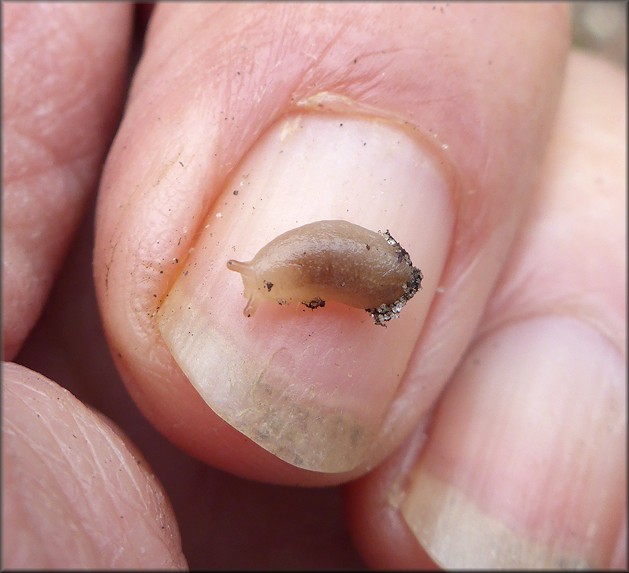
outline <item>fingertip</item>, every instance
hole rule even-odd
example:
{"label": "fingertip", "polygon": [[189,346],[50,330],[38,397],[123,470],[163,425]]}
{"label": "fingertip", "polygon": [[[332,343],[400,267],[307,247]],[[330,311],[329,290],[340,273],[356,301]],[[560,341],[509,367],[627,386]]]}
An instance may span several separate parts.
{"label": "fingertip", "polygon": [[[242,448],[212,455],[212,446],[196,443],[192,449],[220,467],[256,469],[248,477],[270,478],[269,454],[303,470],[304,479],[327,483],[369,470],[399,443],[436,396],[452,368],[451,355],[459,356],[468,342],[506,254],[533,175],[559,83],[563,38],[548,37],[538,20],[534,43],[549,47],[543,59],[537,51],[527,66],[512,66],[515,56],[530,55],[518,41],[530,42],[527,27],[542,12],[526,11],[525,25],[502,10],[491,17],[491,34],[472,24],[490,13],[480,9],[371,6],[363,12],[347,6],[260,6],[245,15],[240,6],[186,6],[181,12],[172,4],[156,18],[134,86],[134,93],[104,177],[95,254],[95,273],[103,317],[114,352],[124,354],[125,379],[155,425],[184,448],[216,434],[238,440],[224,421],[240,432]],[[223,265],[233,253],[246,258],[281,232],[322,219],[345,219],[372,231],[391,228],[423,273],[422,289],[387,328],[376,329],[367,314],[337,304],[298,313],[286,305],[261,304],[254,317],[242,318],[241,281]],[[439,348],[427,357],[413,352],[421,332],[426,348]],[[542,99],[527,88],[541,83],[548,87]],[[180,47],[181,29],[188,25],[191,39]],[[458,50],[462,32],[474,49]],[[423,54],[423,73],[417,74],[417,54]],[[533,125],[520,123],[531,115],[540,120]],[[418,34],[418,29],[437,30],[436,34]],[[459,27],[440,26],[445,20]]]}
{"label": "fingertip", "polygon": [[425,431],[422,427],[387,461],[370,474],[347,486],[348,519],[358,548],[369,563],[379,568],[517,568],[581,566],[608,569],[626,561],[626,453],[623,446],[626,436],[624,366],[616,348],[590,328],[569,318],[539,318],[496,330],[473,346],[446,390]]}
{"label": "fingertip", "polygon": [[625,367],[618,351],[594,330],[570,318],[547,317],[534,318],[497,329],[474,344],[445,392],[432,423],[426,447],[410,475],[401,507],[402,515],[424,548],[441,567],[503,567],[514,568],[571,566],[608,567],[625,506],[626,454],[621,453],[626,435],[626,416],[620,404],[626,403]]}
{"label": "fingertip", "polygon": [[146,462],[113,425],[88,409],[68,392],[37,373],[14,364],[4,363],[2,371],[4,416],[3,429],[3,568],[81,568],[186,567],[186,562],[181,550],[178,528],[169,502]]}

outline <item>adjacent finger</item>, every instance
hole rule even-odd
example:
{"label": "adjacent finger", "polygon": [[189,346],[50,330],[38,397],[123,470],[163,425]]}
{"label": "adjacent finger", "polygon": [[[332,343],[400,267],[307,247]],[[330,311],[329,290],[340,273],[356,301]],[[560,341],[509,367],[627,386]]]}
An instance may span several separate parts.
{"label": "adjacent finger", "polygon": [[51,285],[82,214],[89,195],[95,188],[105,153],[114,129],[124,90],[132,15],[131,6],[123,4],[8,3],[3,9],[3,236],[2,253],[3,263],[2,292],[4,357],[9,360],[16,354],[41,311]]}
{"label": "adjacent finger", "polygon": [[352,519],[358,543],[372,564],[387,567],[398,562],[407,567],[438,565],[447,568],[627,568],[626,332],[626,121],[626,77],[609,64],[576,54],[572,58],[558,118],[540,185],[504,272],[490,301],[477,337],[443,395],[428,430],[421,430],[396,458],[358,485],[351,495]]}
{"label": "adjacent finger", "polygon": [[59,568],[181,568],[187,566],[181,550],[176,521],[162,489],[145,462],[109,422],[84,406],[68,392],[38,374],[17,365],[5,363],[3,367],[3,550],[3,568]]}

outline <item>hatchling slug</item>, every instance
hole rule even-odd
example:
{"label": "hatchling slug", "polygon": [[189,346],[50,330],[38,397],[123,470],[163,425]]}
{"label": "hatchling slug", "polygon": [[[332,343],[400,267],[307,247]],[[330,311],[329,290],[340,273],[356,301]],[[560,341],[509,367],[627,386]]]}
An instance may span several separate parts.
{"label": "hatchling slug", "polygon": [[423,276],[420,270],[413,266],[409,255],[388,232],[378,233],[343,220],[323,220],[301,226],[280,235],[261,248],[250,262],[228,261],[227,268],[241,274],[244,286],[244,296],[249,299],[243,313],[248,317],[253,316],[261,300],[270,300],[282,305],[299,302],[313,309],[324,306],[328,300],[364,309],[373,317],[375,324],[385,326],[386,322],[398,316],[402,308],[420,289]]}

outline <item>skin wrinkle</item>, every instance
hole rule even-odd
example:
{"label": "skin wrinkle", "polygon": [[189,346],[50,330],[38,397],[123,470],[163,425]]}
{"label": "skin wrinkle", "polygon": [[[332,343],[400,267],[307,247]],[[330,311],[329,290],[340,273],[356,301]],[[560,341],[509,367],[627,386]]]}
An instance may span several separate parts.
{"label": "skin wrinkle", "polygon": [[[389,56],[395,53],[408,49],[404,47],[393,47],[380,50],[372,50],[366,54],[373,55],[371,67],[367,69],[363,66],[352,66],[348,69],[343,68],[343,75],[341,76],[336,65],[331,65],[326,76],[322,76],[317,85],[333,85],[335,90],[342,93],[345,89],[350,88],[352,99],[361,99],[367,97],[378,88],[384,77],[389,75],[386,70],[391,65],[395,63],[396,59]],[[300,99],[308,96],[312,90],[312,83],[309,76],[305,74],[299,89],[303,92]],[[335,36],[334,40],[341,37],[343,42],[339,42],[340,51],[344,49],[344,42],[352,44],[352,40],[344,37],[346,32],[350,32],[354,30],[351,26],[352,22],[349,22],[343,30],[344,34]],[[424,102],[449,100],[447,96],[443,98],[440,93],[439,97],[432,98],[428,97]],[[319,73],[325,69],[324,58],[318,58]],[[382,22],[379,21],[379,28],[373,31],[388,36],[382,32]],[[325,55],[331,53],[334,45],[331,41]],[[311,76],[315,67],[310,65],[307,71]],[[421,48],[417,48],[417,56],[421,59],[422,53]],[[358,53],[355,57],[360,64],[362,56]],[[395,42],[392,38],[387,37],[387,42]],[[382,63],[377,63],[378,55],[382,59]],[[356,32],[362,36],[365,32],[360,30]],[[387,18],[387,13],[380,14],[383,18]],[[377,99],[371,102],[377,104]],[[410,118],[413,116],[403,113]],[[422,93],[422,98],[426,95]]]}
{"label": "skin wrinkle", "polygon": [[[108,432],[103,432],[99,435],[105,440],[105,445],[109,447],[107,451],[111,451],[119,463],[119,467],[126,470],[126,474],[133,485],[135,490],[140,493],[143,489],[140,484],[134,476],[133,467],[125,464],[125,457],[122,450],[119,446],[119,438],[113,439],[112,435]],[[95,448],[92,448],[93,453],[96,454]],[[115,475],[119,475],[117,471]],[[103,471],[103,476],[106,474]],[[117,480],[121,483],[120,479]]]}
{"label": "skin wrinkle", "polygon": [[[351,89],[352,98],[356,100],[369,101],[378,106],[377,96],[382,87],[382,82],[386,80],[387,71],[396,61],[394,54],[406,51],[415,52],[419,59],[422,55],[420,48],[402,47],[404,48],[391,48],[384,50],[367,52],[356,56],[356,64],[352,70],[356,75],[342,78],[329,76],[330,83],[334,85],[336,92],[343,93],[347,88]],[[433,97],[420,94],[418,100],[424,106],[445,102],[449,102],[456,108],[456,102],[462,100],[463,96],[447,94],[437,95]],[[412,112],[403,114],[414,126]],[[425,133],[433,130],[423,127]],[[366,59],[369,65],[364,65]]]}
{"label": "skin wrinkle", "polygon": [[[20,380],[12,381],[11,385],[4,386],[5,388],[18,397],[21,397],[18,392],[13,392],[13,386],[20,386],[20,392],[29,391],[40,396],[41,397],[47,399],[48,395],[44,392],[36,388],[31,385],[25,383]],[[15,366],[10,363],[6,363],[5,367],[15,368]],[[62,393],[66,390],[61,389]],[[35,378],[33,375],[33,379]]]}
{"label": "skin wrinkle", "polygon": [[[299,75],[294,81],[289,91],[292,101],[298,101],[304,98],[299,93],[310,93],[319,89],[313,87],[311,78],[314,74],[313,70],[320,66],[346,32],[350,25],[348,22],[342,22],[332,37],[316,43],[317,53],[309,54],[306,50],[300,53],[308,59],[307,67],[303,67],[303,63],[296,64],[303,68]],[[291,47],[291,39],[286,37],[288,33],[298,38],[301,31],[302,20],[293,26],[290,25],[290,18],[288,24],[285,26],[281,44],[276,48],[277,42],[266,41],[257,47],[258,53],[264,53],[267,66],[273,61],[272,68],[262,76],[269,79],[273,72],[281,66],[290,67],[289,63],[294,57],[293,52],[286,49]],[[262,87],[262,91],[254,96],[258,101],[262,100],[268,88],[273,82],[269,80]],[[289,102],[277,102],[275,109],[275,116],[283,109],[290,107]],[[325,85],[324,79],[320,79],[316,85]],[[270,121],[261,126],[265,129],[269,126]],[[253,122],[257,126],[262,122]],[[239,36],[244,32],[239,29]],[[269,46],[274,49],[268,51]],[[256,137],[259,133],[252,136]],[[317,34],[318,30],[313,33]]]}
{"label": "skin wrinkle", "polygon": [[[38,505],[42,500],[36,496],[30,496],[31,490],[28,486],[20,488],[20,498],[26,501],[30,500],[36,503],[18,503],[19,507],[27,522],[35,523],[39,522],[40,515]],[[39,488],[42,492],[44,489],[49,493],[46,499],[52,507],[50,495],[53,492],[60,493],[64,498],[69,499],[57,472],[50,471],[48,474],[48,479],[41,479],[37,480],[41,487]],[[44,531],[42,527],[33,526],[29,532],[29,537],[35,533],[40,542],[37,547],[45,548],[48,547],[47,539]],[[33,447],[34,442],[30,440],[28,435],[16,432],[15,435],[20,435],[24,436],[23,445],[38,455],[43,451],[45,455],[49,450],[38,450]],[[90,546],[85,546],[85,544],[78,544],[75,548],[78,554],[87,555],[92,562],[96,563]],[[76,518],[79,516],[73,511],[71,517],[64,511],[64,517],[66,525],[71,529],[76,531],[77,527],[72,518]],[[58,486],[52,489],[50,486],[50,476]],[[34,477],[30,472],[27,476],[27,480]],[[61,502],[62,506],[69,507],[67,503]],[[50,556],[52,562],[54,556]],[[28,543],[33,543],[31,539]],[[28,480],[24,483],[28,484]],[[73,503],[70,507],[74,507]]]}
{"label": "skin wrinkle", "polygon": [[[10,417],[6,424],[13,428],[14,435],[23,437],[25,445],[28,445],[39,459],[51,459],[54,463],[50,465],[59,465],[63,462],[68,460],[67,456],[55,456],[54,449],[47,447],[39,445],[46,440],[35,439],[28,433],[20,430],[18,426],[12,423]],[[48,434],[60,447],[60,442],[57,438],[56,433],[52,431],[51,425],[46,415],[42,416],[36,413],[36,416],[42,428],[47,430]],[[60,455],[62,448],[58,447]],[[48,464],[44,464],[48,467]]]}
{"label": "skin wrinkle", "polygon": [[[268,55],[265,62],[266,70],[263,76],[267,79],[262,92],[259,97],[262,99],[268,88],[268,86],[274,83],[273,73],[279,68],[286,68],[286,62],[293,56],[291,48],[293,38],[298,36],[298,32],[289,25],[290,19],[286,17],[286,9],[282,6],[280,12],[281,23],[278,23],[277,29],[283,32],[276,37],[270,38],[264,42]],[[281,81],[281,73],[279,78],[274,81]]]}
{"label": "skin wrinkle", "polygon": [[[143,249],[135,252],[133,256],[139,260],[132,273],[142,272],[145,278],[136,280],[136,285],[144,285],[145,297],[136,296],[128,301],[130,316],[136,317],[133,321],[133,328],[145,336],[153,338],[158,343],[161,339],[159,333],[154,324],[153,317],[155,312],[156,300],[151,294],[157,294],[161,301],[169,285],[160,277],[169,274],[159,275],[155,262],[156,258],[149,247],[146,255],[142,255]],[[126,244],[121,247],[121,236],[125,236],[124,230],[126,215],[134,215],[129,208],[132,202],[128,201],[124,207],[124,219],[117,225],[118,235],[112,247],[109,263],[105,265],[107,270],[105,276],[106,294],[110,293],[107,287],[109,274],[116,261],[115,257],[120,246],[124,251]],[[175,241],[171,241],[176,250],[171,259],[164,257],[159,257],[159,265],[164,267],[165,272],[168,265],[174,263],[174,258],[179,258],[180,264],[183,259],[183,254]],[[151,355],[155,361],[157,371],[163,361],[159,352],[157,351]],[[156,242],[149,239],[147,243],[159,249]],[[148,352],[152,352],[155,346],[151,345]],[[133,350],[127,349],[126,354],[130,354]],[[145,237],[151,237],[147,233]]]}
{"label": "skin wrinkle", "polygon": [[[350,22],[344,21],[340,23],[337,32],[319,49],[318,54],[310,54],[303,52],[311,61],[310,65],[302,71],[302,82],[299,87],[303,87],[310,86],[312,82],[311,78],[316,76],[316,68],[320,67],[336,46],[340,39],[343,38],[350,26]],[[295,29],[295,36],[299,36],[299,30],[297,26]],[[322,77],[319,82],[324,85],[325,81]],[[314,92],[321,91],[315,88]],[[303,99],[303,97],[299,97],[298,99]]]}
{"label": "skin wrinkle", "polygon": [[[151,276],[157,273],[154,252],[161,253],[161,248],[151,234],[150,230],[142,236],[150,238],[144,242],[148,247],[144,249],[135,250],[133,256],[139,259],[139,263],[135,268],[141,267],[146,270],[147,280],[137,280],[138,284],[146,283],[149,294],[145,299],[136,296],[133,302],[136,308],[131,310],[132,314],[138,317],[136,328],[144,333],[150,331],[153,325],[152,318],[155,308],[155,301],[150,292],[153,291],[162,299],[168,285],[160,287]],[[171,173],[172,169],[162,173],[154,184],[145,186],[137,185],[133,189],[125,198],[125,202],[118,207],[122,210],[119,217],[110,242],[112,247],[105,278],[106,283],[117,252],[121,245],[120,240],[125,234],[125,229],[129,223],[129,220],[133,221],[139,209],[138,205],[148,204],[150,209],[154,209],[154,204],[151,200],[153,188],[162,184],[162,179]],[[172,240],[173,250],[171,258],[161,257],[157,264],[164,267],[172,262],[176,258],[183,261],[185,252],[180,244],[186,245],[190,242],[180,240],[176,242]],[[176,169],[180,167],[179,162],[174,158],[169,167]],[[167,220],[172,216],[166,209],[163,213],[163,219]],[[178,184],[175,174],[173,184]],[[199,227],[204,219],[199,218]],[[177,158],[181,157],[181,153],[177,153]],[[145,250],[146,256],[140,256]],[[162,277],[161,282],[167,280]],[[110,292],[106,287],[106,293]],[[159,244],[163,244],[160,239]]]}
{"label": "skin wrinkle", "polygon": [[[113,444],[112,441],[107,439],[107,432],[100,432],[94,436],[90,436],[86,429],[89,425],[89,421],[84,419],[80,419],[80,424],[74,412],[70,412],[73,420],[75,421],[77,430],[83,437],[91,455],[91,461],[88,457],[87,460],[92,462],[92,466],[97,470],[96,476],[100,477],[102,484],[109,484],[108,475],[108,471],[103,464],[97,450],[101,450],[100,445],[95,443],[98,437],[105,438],[106,442],[117,450],[117,445]],[[105,488],[109,498],[112,502],[112,506],[116,508],[115,497],[110,494],[114,493],[106,487]],[[141,491],[136,482],[132,480],[137,492]],[[111,449],[102,448],[102,451],[111,451]],[[118,460],[121,461],[120,456],[118,456]],[[79,471],[76,475],[81,475]],[[120,491],[125,491],[122,487]],[[84,424],[83,422],[88,422],[88,424]]]}
{"label": "skin wrinkle", "polygon": [[[131,273],[136,277],[135,284],[145,287],[146,296],[134,296],[127,301],[129,314],[135,317],[134,324],[135,328],[146,336],[151,336],[150,332],[154,332],[153,338],[157,341],[160,337],[154,326],[153,315],[155,311],[156,299],[150,295],[157,294],[161,298],[167,285],[160,287],[156,282],[156,276],[158,272],[154,267],[156,258],[152,249],[160,249],[152,238],[150,234],[145,233],[143,236],[148,247],[142,247],[143,241],[139,241],[140,248],[135,251],[134,256],[138,262]],[[125,232],[121,230],[118,239],[114,244],[107,270],[108,275],[115,262],[114,258],[120,245],[120,235],[124,236]],[[134,216],[127,207],[131,205],[131,201],[125,205],[125,215]],[[161,264],[165,266],[170,263],[160,260]],[[122,220],[120,226],[125,226],[126,221]],[[179,255],[180,263],[184,255]],[[126,248],[126,243],[122,248]]]}
{"label": "skin wrinkle", "polygon": [[[303,100],[324,88],[328,90],[328,86],[334,86],[334,91],[344,95],[345,90],[349,87],[352,93],[352,99],[356,100],[368,96],[372,91],[377,89],[380,85],[384,71],[391,62],[391,57],[374,68],[375,64],[368,68],[368,72],[361,73],[359,80],[350,73],[349,77],[340,77],[332,65],[326,76],[321,76],[320,70],[327,68],[324,64],[326,58],[332,54],[334,48],[339,44],[342,51],[343,47],[342,41],[346,32],[351,29],[351,23],[343,22],[341,28],[327,44],[321,54],[317,57],[313,56],[314,60],[309,67],[304,70],[301,81],[293,92],[295,101]],[[381,50],[379,56],[388,55],[391,50]],[[316,84],[314,84],[312,78],[316,77],[320,76]],[[359,54],[356,58],[360,60],[363,56]]]}
{"label": "skin wrinkle", "polygon": [[[78,488],[83,499],[83,507],[90,507],[90,498],[88,494],[89,489],[94,486],[92,482],[84,479],[86,473],[84,469],[79,467],[77,472],[72,471],[79,464],[69,456],[69,450],[73,449],[66,445],[59,432],[55,432],[46,416],[39,416],[40,423],[48,432],[49,436],[56,442],[60,456],[54,456],[55,448],[49,448],[37,449],[39,456],[43,459],[52,459],[52,464],[45,464],[49,469],[56,468],[50,472],[58,486],[58,490],[68,499],[69,499],[64,477],[59,470],[64,466],[68,468],[67,475],[77,475],[87,487]],[[73,435],[73,429],[84,438],[85,442],[89,447],[92,454],[92,459],[82,456],[81,461],[92,461],[91,467],[95,464],[100,471],[101,482],[107,485],[106,473],[100,464],[89,435],[85,431],[85,425],[76,423],[74,429],[67,425],[64,427]],[[73,421],[77,421],[74,413],[70,411]],[[71,507],[80,507],[82,506],[71,502]],[[32,440],[32,444],[40,443]],[[45,444],[45,439],[40,441]]]}
{"label": "skin wrinkle", "polygon": [[[122,485],[124,485],[120,475],[120,470],[126,470],[122,478],[126,476],[133,485],[133,489],[138,492],[139,496],[130,495],[132,496],[125,495],[125,499],[117,501],[117,497],[110,495],[112,505],[123,510],[129,507],[135,508],[137,514],[143,516],[150,513],[146,504],[142,505],[138,505],[135,501],[138,497],[142,500],[152,499],[152,497],[158,497],[158,503],[157,505],[160,509],[160,517],[164,515],[161,508],[164,500],[162,493],[154,488],[155,476],[150,472],[149,479],[145,481],[144,487],[135,477],[136,465],[125,464],[124,454],[118,444],[118,440],[114,440],[108,432],[104,432],[100,434],[105,440],[106,444],[111,452],[115,455],[118,462],[118,469],[115,473],[118,482]],[[159,532],[158,523],[151,520],[144,520],[148,529],[153,531],[156,539],[161,540]],[[126,487],[122,487],[120,491],[127,491]],[[106,472],[103,470],[103,477],[106,477]],[[108,483],[105,478],[103,482]],[[144,495],[145,491],[148,495]]]}
{"label": "skin wrinkle", "polygon": [[[205,26],[207,21],[216,21],[220,16],[221,6],[217,7],[214,14],[210,14],[209,4],[203,18],[196,14],[192,19],[187,14],[187,10],[196,11],[197,6],[182,4],[175,9],[166,4],[160,5],[159,11],[155,10],[151,19],[160,18],[158,25],[152,22],[147,31],[145,38],[145,46],[151,46],[152,65],[156,69],[161,69],[173,58],[178,59],[182,64],[171,78],[175,82],[185,81],[189,77],[195,77],[198,73],[198,62],[201,56],[190,59],[185,56],[191,53],[198,53],[196,49],[197,35],[205,33]],[[157,51],[163,44],[161,35],[164,29],[162,24],[163,20],[169,18],[169,27],[176,27],[177,19],[183,19],[185,23],[185,30],[181,28],[177,43],[168,43],[168,49],[157,59]],[[244,25],[244,29],[254,36],[256,30],[263,19],[256,10],[245,11],[239,24]],[[151,81],[151,76],[136,72],[130,93],[131,99],[136,99],[136,90],[142,88],[155,94]],[[224,29],[224,41],[218,49],[221,56],[225,55],[222,48],[231,44],[232,40],[240,37],[241,27],[231,35],[229,29]],[[194,45],[195,51],[188,48],[189,43]],[[218,62],[224,62],[227,58],[219,57]]]}
{"label": "skin wrinkle", "polygon": [[[257,54],[263,54],[265,59],[263,65],[268,70],[262,75],[266,80],[257,90],[253,97],[256,103],[263,101],[268,88],[278,82],[286,82],[281,73],[279,77],[274,78],[273,74],[277,69],[291,67],[290,62],[296,57],[290,49],[290,42],[286,37],[286,31],[281,37],[283,42],[279,45],[272,39],[266,40],[256,47]],[[253,146],[260,135],[274,122],[267,120],[249,122],[240,128],[245,133],[244,137],[253,141]],[[240,90],[234,88],[233,83],[225,84],[221,99],[226,115],[231,108],[230,103],[232,93],[238,94]],[[271,113],[266,115],[277,118],[286,109],[291,106],[289,101],[279,101],[274,103],[274,107]],[[230,129],[225,136],[226,127],[218,128],[217,138],[220,142],[223,137],[229,142],[228,134],[234,132]],[[235,165],[228,164],[231,169],[223,170],[224,176],[222,181],[226,181]],[[297,89],[300,81],[296,79],[288,91],[293,95]],[[228,72],[234,69],[233,62],[228,62],[225,68]],[[245,150],[238,162],[247,154],[249,150]],[[297,31],[289,29],[292,34],[297,35]],[[260,63],[257,59],[253,65]],[[224,120],[219,126],[224,125]],[[246,132],[251,132],[250,137]],[[255,75],[252,70],[251,75]]]}
{"label": "skin wrinkle", "polygon": [[[166,501],[164,496],[161,492],[153,490],[153,485],[157,478],[151,473],[149,482],[152,489],[158,499],[158,510],[157,519],[147,521],[148,529],[152,531],[154,536],[163,546],[167,555],[170,555],[172,551],[172,543],[169,541],[175,538],[175,536],[163,510]],[[167,535],[163,534],[167,531]]]}
{"label": "skin wrinkle", "polygon": [[[89,413],[69,409],[64,397],[51,403],[45,403],[51,398],[46,393],[24,383],[15,383],[20,388],[14,394],[37,418],[39,428],[43,428],[56,443],[57,447],[37,448],[38,443],[47,443],[46,438],[33,441],[31,433],[25,432],[9,419],[5,431],[10,435],[23,438],[18,442],[31,450],[33,460],[39,459],[49,471],[49,477],[40,483],[50,491],[50,479],[57,485],[51,489],[65,499],[61,506],[73,509],[69,527],[75,529],[80,524],[82,531],[89,534],[95,547],[113,552],[114,563],[128,553],[128,548],[135,543],[136,532],[142,533],[145,528],[170,553],[173,535],[172,529],[164,527],[165,515],[163,506],[165,499],[162,493],[154,487],[156,482],[153,474],[149,474],[146,485],[142,486],[134,472],[139,471],[137,463],[125,463],[125,448],[117,435],[111,435],[108,427],[94,426]],[[115,541],[103,537],[99,527],[90,527],[89,515],[102,515],[106,518],[109,511],[102,512],[102,502],[109,503],[114,513],[122,516]],[[62,416],[54,418],[64,420],[65,424],[56,432],[47,421],[49,417],[37,414],[38,408],[62,405],[64,415],[70,413],[69,419]],[[64,434],[72,435],[78,440],[83,440],[91,455],[83,455],[77,461],[75,449],[64,441]],[[79,476],[78,487],[68,488],[67,474]],[[104,496],[96,497],[97,505],[90,503],[93,498],[88,493],[100,488],[101,483]],[[146,520],[143,516],[156,512],[148,511],[152,505],[157,508],[158,520]],[[90,553],[87,561],[94,564],[99,562],[98,556]],[[144,520],[140,527],[137,520],[123,519],[131,514]],[[23,499],[28,499],[29,488],[23,488],[20,493]],[[89,461],[89,468],[78,467],[77,462]],[[112,486],[112,476],[120,487]],[[24,502],[21,507],[28,510],[29,504]],[[44,533],[34,528],[40,538]],[[149,505],[137,501],[150,501]],[[29,512],[33,519],[38,516]],[[109,452],[105,457],[101,452]],[[59,471],[68,468],[69,472]]]}

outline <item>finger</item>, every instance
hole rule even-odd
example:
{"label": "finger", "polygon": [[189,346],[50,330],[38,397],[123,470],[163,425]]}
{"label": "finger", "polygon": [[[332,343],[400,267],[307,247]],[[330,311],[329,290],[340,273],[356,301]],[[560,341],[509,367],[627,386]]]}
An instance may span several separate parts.
{"label": "finger", "polygon": [[626,568],[626,272],[625,247],[626,197],[625,193],[626,87],[624,74],[606,63],[576,53],[571,60],[559,113],[541,182],[509,261],[490,301],[479,334],[446,390],[425,436],[421,433],[394,460],[358,485],[351,495],[352,520],[359,545],[372,565],[386,567],[401,560],[406,568],[434,562],[445,568]]}
{"label": "finger", "polygon": [[10,360],[17,352],[39,315],[55,275],[80,218],[89,194],[95,187],[107,146],[113,132],[123,94],[131,17],[130,6],[123,4],[50,4],[19,3],[6,5],[3,10],[3,168],[3,273],[2,284],[4,357]]}
{"label": "finger", "polygon": [[3,399],[4,409],[3,438],[3,568],[155,568],[185,567],[176,521],[161,487],[144,461],[106,419],[87,409],[69,393],[36,373],[6,362],[3,366]]}
{"label": "finger", "polygon": [[76,398],[101,412],[116,424],[141,452],[163,488],[177,518],[183,551],[189,568],[197,570],[246,570],[250,569],[281,570],[334,568],[356,569],[364,566],[352,545],[343,516],[341,497],[337,488],[288,488],[251,481],[211,468],[172,445],[143,418],[130,398],[117,374],[99,324],[91,271],[93,229],[90,217],[86,217],[52,289],[44,311],[18,355],[20,364],[44,375],[72,393]]}
{"label": "finger", "polygon": [[[117,363],[133,396],[150,420],[170,438],[203,460],[246,476],[295,483],[333,483],[362,473],[387,456],[431,405],[471,335],[506,253],[538,163],[554,107],[567,38],[564,9],[532,7],[487,8],[456,5],[436,11],[428,5],[370,6],[337,5],[163,6],[156,11],[127,112],[106,170],[98,212],[95,275],[103,320]],[[332,304],[308,313],[266,304],[250,320],[243,316],[242,282],[224,266],[231,257],[246,260],[278,233],[318,219],[344,219],[373,230],[390,229],[425,274],[421,291],[386,329],[374,326],[366,312]],[[182,28],[189,40],[180,44]],[[527,65],[512,65],[523,57]]]}

